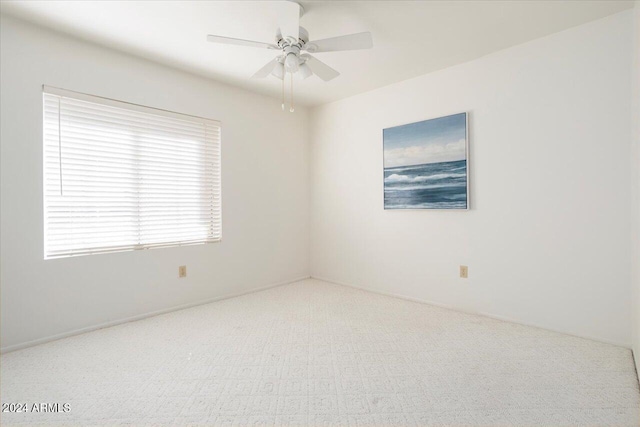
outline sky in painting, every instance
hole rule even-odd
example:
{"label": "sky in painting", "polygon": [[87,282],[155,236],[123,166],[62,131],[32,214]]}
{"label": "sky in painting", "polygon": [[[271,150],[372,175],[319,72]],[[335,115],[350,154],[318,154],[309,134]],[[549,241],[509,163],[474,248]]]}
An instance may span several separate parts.
{"label": "sky in painting", "polygon": [[388,168],[404,166],[462,160],[466,159],[466,112],[448,116],[385,129],[383,133],[384,147],[384,167]]}

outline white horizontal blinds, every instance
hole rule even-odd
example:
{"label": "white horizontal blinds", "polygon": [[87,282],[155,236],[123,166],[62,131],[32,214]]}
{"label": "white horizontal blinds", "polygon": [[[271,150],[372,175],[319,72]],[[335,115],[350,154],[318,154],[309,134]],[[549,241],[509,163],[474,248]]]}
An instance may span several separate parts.
{"label": "white horizontal blinds", "polygon": [[44,88],[44,170],[45,258],[218,241],[221,236],[220,151],[220,127],[217,122],[83,95]]}

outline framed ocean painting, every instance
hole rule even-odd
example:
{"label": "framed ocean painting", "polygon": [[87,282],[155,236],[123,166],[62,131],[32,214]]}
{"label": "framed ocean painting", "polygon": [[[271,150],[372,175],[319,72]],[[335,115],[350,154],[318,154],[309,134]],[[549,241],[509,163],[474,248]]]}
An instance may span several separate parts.
{"label": "framed ocean painting", "polygon": [[467,112],[388,128],[383,131],[384,182],[384,209],[469,209],[468,172],[468,143]]}

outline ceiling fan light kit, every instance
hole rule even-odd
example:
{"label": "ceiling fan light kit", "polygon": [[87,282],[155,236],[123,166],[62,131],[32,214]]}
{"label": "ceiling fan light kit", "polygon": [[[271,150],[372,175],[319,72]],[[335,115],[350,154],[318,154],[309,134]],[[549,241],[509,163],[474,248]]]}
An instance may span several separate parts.
{"label": "ceiling fan light kit", "polygon": [[291,89],[290,112],[293,112],[293,75],[298,74],[303,80],[314,74],[324,81],[329,81],[339,76],[340,73],[308,53],[319,53],[352,50],[369,49],[373,47],[371,33],[365,32],[313,41],[309,41],[309,35],[306,29],[299,26],[299,21],[305,11],[300,4],[292,1],[282,1],[277,3],[278,27],[276,34],[276,43],[272,44],[254,41],[214,35],[206,36],[209,42],[274,50],[278,50],[282,52],[256,72],[252,78],[265,78],[271,75],[282,80],[282,107],[284,111],[285,97],[284,90],[286,73],[290,73],[291,83]]}

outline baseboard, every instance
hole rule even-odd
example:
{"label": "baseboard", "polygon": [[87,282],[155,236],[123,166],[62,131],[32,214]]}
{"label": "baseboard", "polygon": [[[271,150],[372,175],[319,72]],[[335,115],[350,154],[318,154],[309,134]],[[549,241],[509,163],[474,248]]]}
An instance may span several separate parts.
{"label": "baseboard", "polygon": [[373,288],[351,284],[323,277],[312,275],[311,278],[339,285],[366,291],[382,295],[434,306],[466,314],[478,315],[496,320],[532,327],[544,330],[598,342],[625,348],[630,349],[628,344],[608,340],[593,336],[583,335],[538,325],[533,323],[524,322],[499,315],[483,312],[477,312],[463,309],[459,307],[432,301],[389,292],[381,291]]}
{"label": "baseboard", "polygon": [[125,318],[107,322],[96,325],[78,329],[18,344],[8,346],[0,348],[0,353],[6,353],[65,338],[97,330],[143,319],[167,313],[181,310],[222,300],[236,297],[269,289],[293,283],[310,278],[310,275],[272,284],[240,292],[221,296],[175,306]]}

